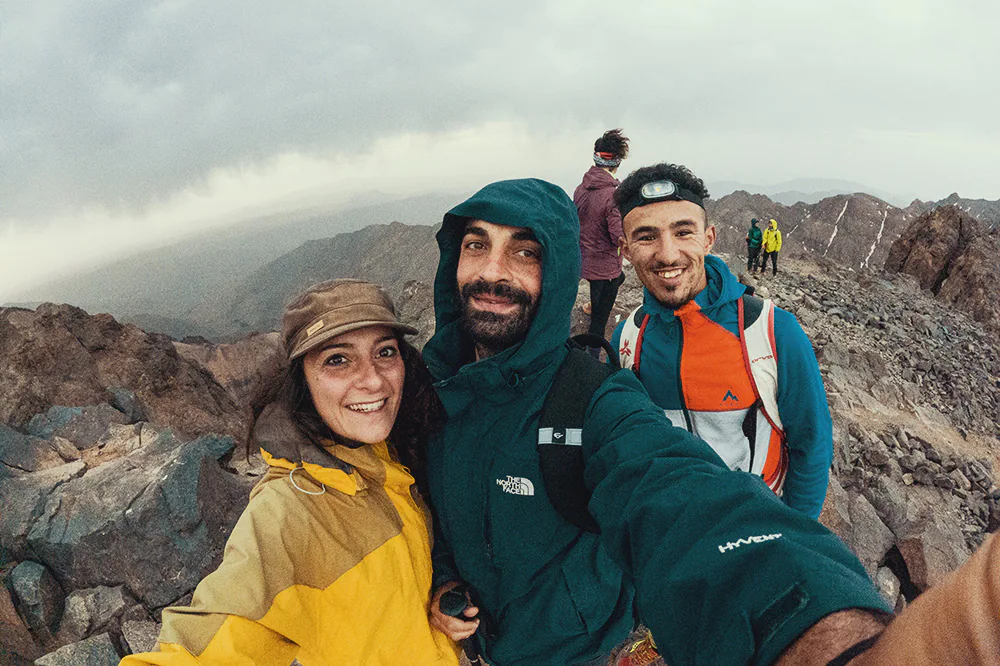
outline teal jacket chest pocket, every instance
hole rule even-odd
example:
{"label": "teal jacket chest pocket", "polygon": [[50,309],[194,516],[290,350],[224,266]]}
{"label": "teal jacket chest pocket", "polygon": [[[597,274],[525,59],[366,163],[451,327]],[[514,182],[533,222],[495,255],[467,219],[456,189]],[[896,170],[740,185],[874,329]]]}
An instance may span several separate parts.
{"label": "teal jacket chest pocket", "polygon": [[490,535],[495,565],[510,576],[529,578],[542,566],[549,562],[559,549],[558,545],[577,533],[576,529],[560,517],[549,501],[541,476],[537,455],[512,455],[506,453],[497,455],[493,462],[488,480]]}

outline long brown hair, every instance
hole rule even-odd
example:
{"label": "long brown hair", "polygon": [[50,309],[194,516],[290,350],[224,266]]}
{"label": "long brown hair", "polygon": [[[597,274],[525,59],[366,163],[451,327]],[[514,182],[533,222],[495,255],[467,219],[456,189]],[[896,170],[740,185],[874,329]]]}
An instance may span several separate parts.
{"label": "long brown hair", "polygon": [[[405,372],[400,408],[389,436],[389,441],[401,464],[409,468],[422,495],[427,499],[426,454],[428,438],[442,426],[446,418],[445,410],[432,385],[433,380],[418,350],[397,333],[396,338],[399,346]],[[285,401],[290,407],[292,419],[303,434],[315,442],[325,438],[348,446],[357,446],[331,430],[322,419],[315,407],[305,379],[302,356],[293,360],[287,367],[276,398]]]}

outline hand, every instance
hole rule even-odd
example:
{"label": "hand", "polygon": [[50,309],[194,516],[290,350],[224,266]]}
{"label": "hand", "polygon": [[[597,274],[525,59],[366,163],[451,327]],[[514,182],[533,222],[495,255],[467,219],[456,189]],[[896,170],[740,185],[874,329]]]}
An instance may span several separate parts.
{"label": "hand", "polygon": [[449,581],[436,590],[431,601],[429,619],[431,625],[443,633],[454,642],[458,642],[473,635],[480,624],[480,620],[475,618],[479,611],[477,607],[470,605],[463,612],[468,619],[464,621],[458,618],[447,615],[440,611],[440,600],[442,595],[458,585],[458,581]]}

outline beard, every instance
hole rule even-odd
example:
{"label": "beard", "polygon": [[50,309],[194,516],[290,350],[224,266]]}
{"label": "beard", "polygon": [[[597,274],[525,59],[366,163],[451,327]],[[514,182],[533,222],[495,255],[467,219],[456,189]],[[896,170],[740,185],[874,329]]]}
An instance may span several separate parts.
{"label": "beard", "polygon": [[[505,283],[492,283],[481,279],[462,286],[460,290],[462,311],[462,328],[469,335],[481,356],[491,356],[525,339],[535,316],[538,303],[528,292]],[[505,299],[518,306],[516,310],[508,314],[477,310],[470,305],[472,297],[478,295],[486,295]]]}

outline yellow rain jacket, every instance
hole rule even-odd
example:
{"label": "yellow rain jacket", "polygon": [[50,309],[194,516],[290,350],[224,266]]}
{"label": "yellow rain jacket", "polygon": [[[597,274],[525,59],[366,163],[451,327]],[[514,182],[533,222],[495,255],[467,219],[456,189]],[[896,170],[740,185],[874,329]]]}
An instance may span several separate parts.
{"label": "yellow rain jacket", "polygon": [[765,229],[763,233],[763,248],[765,252],[777,252],[781,250],[782,241],[781,234],[775,219],[771,219],[769,223],[769,228]]}
{"label": "yellow rain jacket", "polygon": [[392,460],[385,442],[353,449],[328,442],[322,448],[303,439],[283,408],[271,404],[261,416],[253,434],[270,468],[254,490],[226,545],[221,566],[197,586],[190,606],[165,609],[158,652],[125,657],[121,666],[267,665],[288,666],[295,658],[303,666],[369,666],[409,664],[458,666],[457,646],[427,623],[431,576],[429,517],[411,493],[413,478],[403,466]]}

